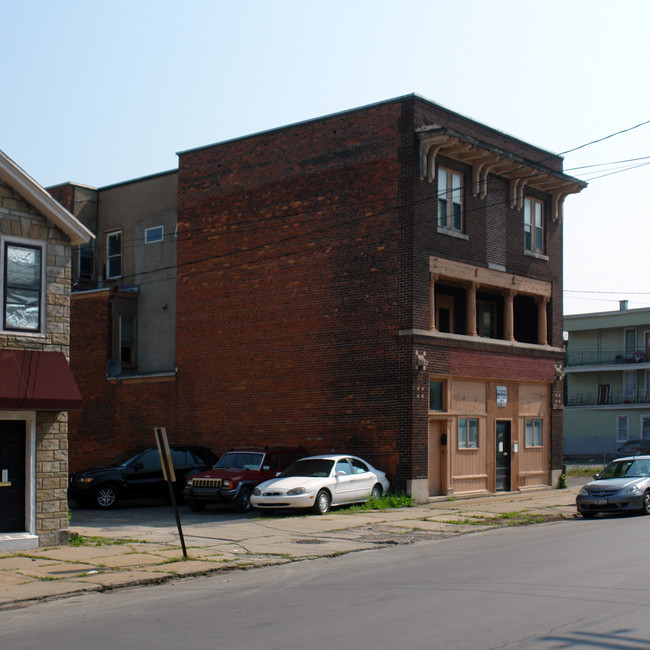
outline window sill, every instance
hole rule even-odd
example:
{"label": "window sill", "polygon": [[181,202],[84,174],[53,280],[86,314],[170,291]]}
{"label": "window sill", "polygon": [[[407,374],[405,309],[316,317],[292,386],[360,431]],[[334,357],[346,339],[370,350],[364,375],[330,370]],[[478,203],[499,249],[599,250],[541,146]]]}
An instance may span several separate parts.
{"label": "window sill", "polygon": [[459,239],[465,240],[469,240],[469,236],[461,232],[438,226],[437,228],[437,232],[444,235]]}
{"label": "window sill", "polygon": [[544,261],[549,261],[549,257],[548,256],[538,252],[532,251],[524,250],[524,255],[530,257]]}

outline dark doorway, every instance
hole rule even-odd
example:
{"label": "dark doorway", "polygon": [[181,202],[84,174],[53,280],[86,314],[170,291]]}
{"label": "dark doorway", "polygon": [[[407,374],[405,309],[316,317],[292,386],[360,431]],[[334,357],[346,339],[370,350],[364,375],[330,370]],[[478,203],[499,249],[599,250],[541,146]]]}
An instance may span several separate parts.
{"label": "dark doorway", "polygon": [[25,453],[26,423],[21,420],[0,420],[0,533],[7,532],[20,532],[26,530],[25,521],[25,482],[26,478],[25,467],[26,460]]}
{"label": "dark doorway", "polygon": [[496,478],[495,491],[510,491],[511,457],[510,451],[511,431],[509,421],[496,421]]}

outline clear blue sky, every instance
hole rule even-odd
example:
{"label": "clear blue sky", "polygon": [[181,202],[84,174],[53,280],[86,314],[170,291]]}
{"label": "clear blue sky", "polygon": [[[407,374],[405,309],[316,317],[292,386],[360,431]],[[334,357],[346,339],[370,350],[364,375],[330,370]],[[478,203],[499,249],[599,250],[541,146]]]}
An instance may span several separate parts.
{"label": "clear blue sky", "polygon": [[[413,92],[557,154],[649,120],[650,4],[647,0],[543,0],[465,0],[461,2],[426,0],[265,0],[110,0],[2,0],[1,122],[3,131],[0,148],[44,186],[72,181],[99,187],[177,167],[177,152]],[[565,313],[617,310],[619,299],[629,299],[631,308],[650,306],[650,275],[646,270],[650,240],[649,211],[650,159],[616,166],[609,163],[650,156],[650,123],[565,156],[565,170],[591,183],[587,189],[565,202]]]}

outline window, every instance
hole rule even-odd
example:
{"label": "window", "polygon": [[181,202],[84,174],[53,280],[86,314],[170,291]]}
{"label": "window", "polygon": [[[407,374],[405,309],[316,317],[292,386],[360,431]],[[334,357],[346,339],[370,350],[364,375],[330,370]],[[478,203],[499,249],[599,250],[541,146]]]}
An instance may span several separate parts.
{"label": "window", "polygon": [[347,460],[340,460],[336,462],[335,473],[342,472],[346,475],[350,475],[353,473]]}
{"label": "window", "polygon": [[164,231],[163,225],[145,229],[145,244],[154,243],[163,241]]}
{"label": "window", "polygon": [[524,203],[524,230],[525,250],[531,252],[544,253],[544,205],[542,201],[531,198],[525,198]]}
{"label": "window", "polygon": [[628,440],[628,416],[617,416],[616,421],[616,429],[617,441],[623,442]]}
{"label": "window", "polygon": [[88,279],[94,277],[94,242],[90,242],[85,244],[80,245],[78,249],[78,271],[79,277]]}
{"label": "window", "polygon": [[360,460],[352,458],[350,461],[352,465],[353,471],[356,474],[363,474],[369,472],[369,470],[366,464]]}
{"label": "window", "polygon": [[541,447],[543,444],[543,423],[542,419],[527,419],[525,422],[525,447]]}
{"label": "window", "polygon": [[626,371],[623,373],[624,383],[624,398],[625,402],[631,402],[636,400],[636,371]]}
{"label": "window", "polygon": [[462,216],[462,209],[463,175],[459,173],[441,167],[438,170],[438,226],[441,228],[462,232],[463,227]]}
{"label": "window", "polygon": [[119,337],[120,362],[125,366],[131,366],[132,367],[136,365],[135,344],[135,319],[130,317],[120,316],[119,327],[120,328]]}
{"label": "window", "polygon": [[429,411],[444,411],[444,382],[440,381],[429,381]]}
{"label": "window", "polygon": [[458,449],[478,449],[478,418],[459,418],[458,423]]}
{"label": "window", "polygon": [[641,438],[645,440],[650,439],[650,416],[646,416],[642,415],[641,418]]}
{"label": "window", "polygon": [[633,328],[626,328],[624,331],[624,341],[625,355],[627,359],[631,358],[636,350],[636,330]]}
{"label": "window", "polygon": [[122,235],[121,231],[117,231],[106,234],[106,260],[107,278],[119,278],[122,274]]}
{"label": "window", "polygon": [[3,329],[30,332],[40,332],[42,328],[44,285],[44,246],[24,244],[15,242],[5,241],[3,249]]}

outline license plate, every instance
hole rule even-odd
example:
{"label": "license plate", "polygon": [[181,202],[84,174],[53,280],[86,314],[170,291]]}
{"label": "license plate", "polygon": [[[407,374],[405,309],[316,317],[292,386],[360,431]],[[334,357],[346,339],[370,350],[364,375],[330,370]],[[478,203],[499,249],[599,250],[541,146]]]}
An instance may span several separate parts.
{"label": "license plate", "polygon": [[600,498],[602,499],[595,499],[594,503],[598,506],[607,505],[607,499],[604,499]]}

